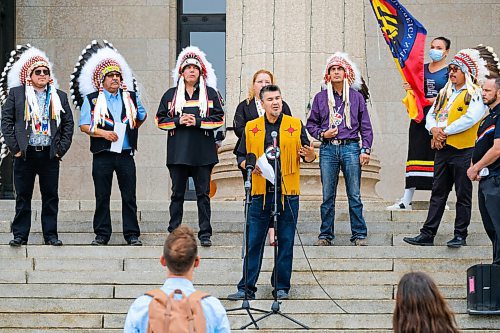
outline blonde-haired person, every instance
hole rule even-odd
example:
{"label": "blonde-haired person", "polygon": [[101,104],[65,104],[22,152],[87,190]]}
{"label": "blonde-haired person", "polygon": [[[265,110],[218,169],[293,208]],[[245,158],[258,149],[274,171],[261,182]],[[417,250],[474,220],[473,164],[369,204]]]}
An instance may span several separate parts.
{"label": "blonde-haired person", "polygon": [[451,311],[432,278],[422,272],[411,272],[404,275],[399,282],[396,297],[396,303],[393,316],[393,329],[395,333],[459,333],[453,312]]}
{"label": "blonde-haired person", "polygon": [[[240,143],[247,122],[263,116],[265,112],[259,97],[260,91],[264,86],[275,84],[275,79],[273,73],[265,69],[260,69],[254,73],[251,84],[250,84],[247,98],[240,102],[236,109],[233,122],[234,131],[238,139],[233,152],[235,155]],[[283,113],[291,117],[291,112],[287,103],[283,100]],[[271,240],[274,238],[274,229],[270,227],[269,236],[271,245],[273,245]],[[245,170],[243,170],[239,167],[242,173],[243,181],[246,181],[247,174]]]}

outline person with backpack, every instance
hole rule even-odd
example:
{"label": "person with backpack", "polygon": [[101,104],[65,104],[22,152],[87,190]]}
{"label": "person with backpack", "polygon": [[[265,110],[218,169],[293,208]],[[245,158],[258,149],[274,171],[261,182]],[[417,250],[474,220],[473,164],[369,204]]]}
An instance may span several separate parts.
{"label": "person with backpack", "polygon": [[222,333],[231,332],[226,312],[221,303],[218,299],[200,291],[196,291],[192,283],[194,271],[199,265],[201,260],[197,253],[197,243],[192,229],[186,226],[180,226],[169,234],[165,242],[160,262],[168,271],[166,280],[162,287],[150,291],[136,299],[131,306],[127,315],[124,328],[125,333],[157,332],[188,333]]}

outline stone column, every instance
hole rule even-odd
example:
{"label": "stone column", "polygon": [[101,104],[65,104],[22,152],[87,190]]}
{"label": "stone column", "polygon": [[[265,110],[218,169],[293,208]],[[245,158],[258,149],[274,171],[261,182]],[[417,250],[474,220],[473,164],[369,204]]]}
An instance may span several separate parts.
{"label": "stone column", "polygon": [[[366,74],[366,66],[364,18],[364,6],[362,1],[327,0],[294,1],[286,0],[241,0],[227,2],[227,57],[226,61],[227,75],[227,122],[231,126],[237,104],[246,97],[253,73],[262,68],[270,70],[274,73],[283,95],[283,99],[290,105],[293,115],[300,118],[305,123],[308,107],[314,96],[320,89],[320,82],[324,74],[324,68],[327,57],[337,51],[346,51]],[[232,152],[236,139],[233,132],[228,132],[228,137],[225,141],[219,156],[220,162],[214,169],[213,178],[217,183],[218,191],[214,199],[231,200],[244,197],[241,173],[237,170],[235,158]],[[308,200],[318,200],[321,196],[321,187],[317,161],[311,164],[301,164],[301,186],[302,198]],[[362,194],[364,198],[379,199],[374,187],[378,181],[379,163],[375,156],[369,167],[363,168],[362,185]],[[340,179],[338,195],[340,199],[345,199],[344,181]]]}

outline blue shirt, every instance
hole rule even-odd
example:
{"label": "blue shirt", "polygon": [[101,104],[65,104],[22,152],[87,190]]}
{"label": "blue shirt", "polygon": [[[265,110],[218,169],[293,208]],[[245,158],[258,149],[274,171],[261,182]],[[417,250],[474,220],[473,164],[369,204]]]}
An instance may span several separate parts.
{"label": "blue shirt", "polygon": [[[35,131],[31,131],[29,141],[29,145],[34,146],[51,146],[51,138],[48,134],[50,124],[50,120],[49,107],[45,104],[51,102],[47,100],[47,92],[48,94],[47,88],[42,91],[35,90],[35,93],[39,109],[41,113],[42,118],[40,123],[35,125]],[[58,93],[56,91],[51,93]]]}
{"label": "blue shirt", "polygon": [[[104,89],[104,94],[106,99],[107,107],[113,118],[113,121],[122,123],[122,117],[121,119],[123,105],[122,100],[121,91],[119,90],[117,94],[112,94]],[[80,119],[79,126],[84,125],[90,125],[91,121],[91,112],[90,103],[87,98],[85,98],[80,113]],[[137,96],[137,119],[140,121],[144,120],[146,116],[146,111],[143,106],[138,95]],[[126,133],[125,135],[122,149],[124,150],[131,149],[129,142],[128,136]]]}
{"label": "blue shirt", "polygon": [[[206,333],[229,333],[231,331],[225,309],[217,298],[211,296],[200,300],[205,317],[206,323]],[[149,305],[152,299],[150,296],[144,295],[136,299],[131,306],[127,315],[124,328],[124,333],[138,333],[147,332]],[[188,297],[195,289],[191,281],[184,278],[168,278],[160,289],[168,295],[172,293],[176,289],[180,289]]]}
{"label": "blue shirt", "polygon": [[437,96],[439,92],[446,84],[448,80],[448,67],[445,67],[435,72],[430,72],[428,63],[424,65],[424,90],[426,98],[432,98]]}

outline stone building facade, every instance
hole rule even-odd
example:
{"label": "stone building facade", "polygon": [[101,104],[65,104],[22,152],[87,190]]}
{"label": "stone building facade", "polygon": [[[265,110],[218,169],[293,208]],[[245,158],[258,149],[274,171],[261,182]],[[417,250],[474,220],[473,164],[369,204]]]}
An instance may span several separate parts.
{"label": "stone building facade", "polygon": [[[372,98],[369,108],[375,133],[374,153],[377,160],[368,180],[376,190],[380,198],[391,200],[400,195],[404,187],[404,166],[407,148],[408,118],[400,101],[404,96],[400,78],[386,45],[380,34],[368,0],[226,0],[226,81],[227,121],[231,125],[236,104],[246,96],[252,74],[261,67],[272,70],[294,115],[305,120],[308,103],[319,89],[326,58],[335,51],[346,51],[358,63],[369,86]],[[169,194],[169,175],[165,166],[166,134],[155,127],[154,118],[160,97],[172,84],[170,73],[177,53],[178,26],[177,21],[179,0],[124,0],[117,2],[101,0],[17,0],[16,5],[16,43],[29,43],[46,51],[55,66],[56,75],[63,90],[68,90],[69,76],[80,52],[92,39],[106,39],[112,42],[128,61],[140,84],[142,101],[149,113],[149,118],[141,130],[136,160],[138,175],[138,200],[166,200]],[[500,2],[496,0],[422,0],[417,2],[401,1],[428,30],[428,39],[441,35],[452,39],[452,52],[481,43],[490,45],[500,52]],[[73,145],[61,167],[60,194],[61,199],[94,199],[88,136],[76,130]],[[233,133],[229,133],[223,150],[229,151],[235,143]],[[223,169],[235,168],[230,156],[225,154]],[[118,200],[119,194],[115,183],[112,197]],[[241,183],[234,182],[231,187],[241,191]],[[319,178],[311,176],[312,185],[319,183]],[[75,111],[75,120],[79,121],[79,114]]]}

